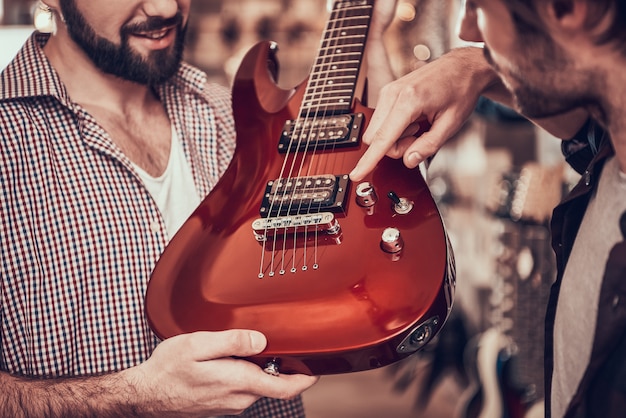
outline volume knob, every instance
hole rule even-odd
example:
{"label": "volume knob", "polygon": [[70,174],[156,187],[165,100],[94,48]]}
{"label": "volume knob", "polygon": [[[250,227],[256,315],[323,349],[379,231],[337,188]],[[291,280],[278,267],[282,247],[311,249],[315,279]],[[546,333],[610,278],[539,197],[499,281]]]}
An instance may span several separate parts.
{"label": "volume knob", "polygon": [[404,243],[401,235],[398,229],[393,227],[389,227],[384,230],[381,237],[381,249],[386,252],[393,254],[398,253],[403,250]]}
{"label": "volume knob", "polygon": [[359,206],[366,207],[370,207],[376,204],[378,198],[375,191],[374,187],[368,182],[363,182],[358,185],[356,189],[356,201]]}

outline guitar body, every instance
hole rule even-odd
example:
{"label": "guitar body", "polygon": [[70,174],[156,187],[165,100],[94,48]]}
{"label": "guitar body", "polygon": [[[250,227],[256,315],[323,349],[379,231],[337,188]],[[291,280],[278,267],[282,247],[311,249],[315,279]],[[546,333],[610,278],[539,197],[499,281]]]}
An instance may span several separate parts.
{"label": "guitar body", "polygon": [[[269,341],[264,353],[248,359],[265,368],[269,363],[283,373],[330,374],[366,370],[390,364],[420,349],[442,328],[451,308],[454,291],[454,266],[452,254],[439,212],[419,171],[406,169],[400,160],[384,159],[367,180],[379,196],[375,205],[365,206],[356,200],[357,185],[351,183],[347,176],[366,148],[359,140],[347,147],[328,146],[279,152],[278,139],[284,134],[286,122],[298,119],[306,88],[305,84],[289,91],[278,88],[270,71],[276,63],[273,43],[261,42],[246,55],[234,80],[233,103],[237,135],[237,148],[228,170],[169,244],[155,268],[147,290],[146,309],[149,325],[162,338],[199,330],[214,331],[237,328],[254,329],[263,332]],[[321,185],[313,191],[285,186],[272,191],[270,187],[287,178]],[[400,251],[381,244],[382,232],[391,227],[401,234]],[[356,100],[350,105],[363,130],[372,112]],[[385,196],[390,190],[413,206],[409,213],[396,213],[393,201]],[[314,204],[328,193],[338,195],[322,210]],[[268,196],[278,196],[268,204]]]}

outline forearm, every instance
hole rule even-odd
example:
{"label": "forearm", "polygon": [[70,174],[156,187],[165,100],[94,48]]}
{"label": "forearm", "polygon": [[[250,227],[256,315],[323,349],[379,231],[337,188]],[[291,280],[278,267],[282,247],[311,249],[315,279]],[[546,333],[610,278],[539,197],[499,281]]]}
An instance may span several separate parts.
{"label": "forearm", "polygon": [[6,373],[0,373],[0,416],[20,418],[24,417],[116,417],[123,416],[128,417],[149,416],[146,406],[149,402],[143,402],[139,392],[125,374],[117,373],[94,377],[78,377],[55,379],[39,379],[13,376]]}

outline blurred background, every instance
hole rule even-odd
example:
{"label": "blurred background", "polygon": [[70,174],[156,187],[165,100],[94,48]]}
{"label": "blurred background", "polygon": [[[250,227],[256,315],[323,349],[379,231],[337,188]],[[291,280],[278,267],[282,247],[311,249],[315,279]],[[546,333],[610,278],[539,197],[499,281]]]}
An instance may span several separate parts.
{"label": "blurred background", "polygon": [[[309,418],[357,417],[493,417],[542,416],[541,405],[543,389],[543,318],[548,291],[555,274],[547,226],[552,208],[576,180],[576,175],[562,164],[560,141],[521,118],[515,112],[482,99],[474,114],[459,133],[437,154],[427,172],[429,186],[439,205],[455,252],[457,267],[457,290],[454,308],[445,328],[423,351],[397,364],[373,371],[325,377],[303,396]],[[259,40],[272,40],[278,42],[280,67],[278,84],[288,89],[300,84],[308,74],[315,58],[329,11],[328,0],[193,0],[186,59],[206,71],[212,80],[229,86],[243,56]],[[456,35],[457,14],[462,0],[399,0],[396,17],[386,39],[394,72],[399,77],[437,58],[452,48],[463,45]],[[36,2],[29,0],[0,0],[0,69],[4,67],[32,31]]]}

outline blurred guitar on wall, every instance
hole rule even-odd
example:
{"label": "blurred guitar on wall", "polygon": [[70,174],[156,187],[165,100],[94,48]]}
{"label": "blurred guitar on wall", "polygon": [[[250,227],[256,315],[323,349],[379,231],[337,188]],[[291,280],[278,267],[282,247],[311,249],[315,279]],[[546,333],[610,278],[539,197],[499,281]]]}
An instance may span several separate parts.
{"label": "blurred guitar on wall", "polygon": [[362,103],[365,80],[361,67],[374,0],[337,0],[322,38],[320,51],[306,82],[291,90],[283,90],[276,85],[278,69],[276,44],[262,41],[247,52],[233,84],[233,106],[237,135],[237,148],[228,170],[166,248],[152,275],[146,295],[146,313],[152,329],[162,338],[197,330],[256,329],[268,336],[268,346],[262,354],[248,358],[270,373],[302,373],[318,375],[371,369],[393,363],[423,348],[443,326],[452,307],[455,285],[453,254],[439,211],[419,170],[406,169],[401,160],[383,159],[367,179],[353,185],[347,176],[365,150],[361,137],[373,111]]}
{"label": "blurred guitar on wall", "polygon": [[498,235],[495,247],[495,278],[491,296],[489,312],[491,327],[475,337],[466,350],[466,364],[474,382],[466,394],[460,418],[543,418],[543,382],[544,316],[550,287],[555,277],[555,269],[548,225],[552,210],[563,196],[563,166],[545,167],[535,163],[527,163],[520,169],[504,173],[496,186],[492,188],[486,206],[498,224]]}

